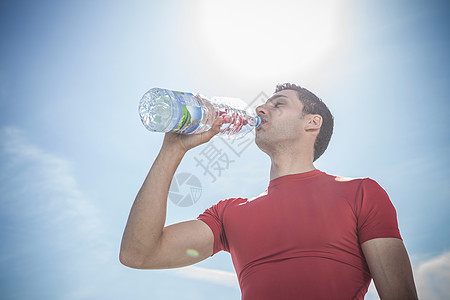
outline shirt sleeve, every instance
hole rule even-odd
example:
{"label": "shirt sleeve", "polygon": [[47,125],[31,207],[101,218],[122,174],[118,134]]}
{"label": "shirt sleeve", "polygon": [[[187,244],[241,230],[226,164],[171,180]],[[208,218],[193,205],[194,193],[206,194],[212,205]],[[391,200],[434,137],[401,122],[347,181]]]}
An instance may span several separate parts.
{"label": "shirt sleeve", "polygon": [[360,210],[359,208],[358,223],[358,232],[360,243],[361,244],[368,240],[376,238],[387,238],[389,237],[402,239],[401,237],[398,226],[396,211],[386,191],[374,180],[367,178],[362,181],[360,188],[358,199]]}
{"label": "shirt sleeve", "polygon": [[213,255],[222,250],[229,252],[229,247],[223,224],[223,215],[227,206],[230,203],[231,199],[229,199],[220,201],[216,204],[207,209],[201,214],[196,218],[202,221],[208,225],[211,229],[213,233],[214,237],[214,246]]}

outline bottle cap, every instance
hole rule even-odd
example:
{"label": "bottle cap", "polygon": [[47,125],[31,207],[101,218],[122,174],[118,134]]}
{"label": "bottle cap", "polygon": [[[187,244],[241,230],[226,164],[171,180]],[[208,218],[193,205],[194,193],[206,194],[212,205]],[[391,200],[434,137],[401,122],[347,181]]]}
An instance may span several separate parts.
{"label": "bottle cap", "polygon": [[262,120],[261,117],[257,116],[254,117],[256,118],[254,118],[256,122],[255,126],[254,124],[255,128],[256,128],[260,125]]}

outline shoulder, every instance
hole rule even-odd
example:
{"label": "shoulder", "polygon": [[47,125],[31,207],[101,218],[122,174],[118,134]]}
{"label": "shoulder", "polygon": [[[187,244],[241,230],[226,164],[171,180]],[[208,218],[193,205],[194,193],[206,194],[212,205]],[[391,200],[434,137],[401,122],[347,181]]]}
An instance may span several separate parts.
{"label": "shoulder", "polygon": [[333,181],[338,184],[345,185],[360,185],[362,184],[372,186],[379,186],[379,185],[376,180],[373,179],[369,177],[350,177],[335,175],[324,173],[328,178],[328,179]]}
{"label": "shoulder", "polygon": [[237,205],[248,200],[248,198],[236,197],[232,197],[220,201],[217,203],[221,203],[221,205]]}
{"label": "shoulder", "polygon": [[365,178],[359,177],[350,177],[335,175],[324,173],[326,180],[337,187],[344,188],[349,188],[353,187],[357,189],[358,188],[360,187],[363,182],[370,179],[366,177]]}
{"label": "shoulder", "polygon": [[233,198],[229,198],[221,200],[215,204],[210,207],[209,210],[221,211],[221,212],[225,210],[228,207],[235,206],[247,201],[249,199],[245,198],[237,197],[231,197]]}
{"label": "shoulder", "polygon": [[331,189],[331,185],[336,191],[340,191],[346,194],[350,193],[351,194],[355,194],[361,195],[361,193],[372,194],[370,193],[382,194],[387,192],[383,189],[377,181],[369,177],[355,177],[357,178],[348,177],[333,175],[326,174],[327,181]]}

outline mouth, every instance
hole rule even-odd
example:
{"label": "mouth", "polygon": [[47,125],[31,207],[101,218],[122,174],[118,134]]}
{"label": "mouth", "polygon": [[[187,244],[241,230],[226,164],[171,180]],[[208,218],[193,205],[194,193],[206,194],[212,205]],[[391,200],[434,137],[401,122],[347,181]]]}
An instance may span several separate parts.
{"label": "mouth", "polygon": [[258,130],[263,126],[263,125],[267,123],[267,120],[263,118],[261,118],[261,122],[260,125],[255,129]]}

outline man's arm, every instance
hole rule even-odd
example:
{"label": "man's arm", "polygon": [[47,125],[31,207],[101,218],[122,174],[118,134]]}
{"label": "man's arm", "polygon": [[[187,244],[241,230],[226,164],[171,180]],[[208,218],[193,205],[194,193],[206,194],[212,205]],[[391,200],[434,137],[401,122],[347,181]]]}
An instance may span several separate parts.
{"label": "man's arm", "polygon": [[213,251],[213,234],[208,225],[198,220],[187,221],[164,227],[166,218],[167,198],[171,182],[175,172],[186,152],[190,149],[208,141],[219,132],[222,120],[218,118],[213,124],[211,130],[201,134],[193,135],[185,135],[170,133],[166,134],[159,154],[153,164],[132,206],[122,239],[119,258],[122,264],[133,268],[148,269],[180,267],[192,264],[202,260],[211,255]]}
{"label": "man's arm", "polygon": [[408,255],[402,240],[394,238],[376,238],[364,242],[361,246],[375,284],[378,294],[382,300],[393,299],[418,299],[411,266]]}

